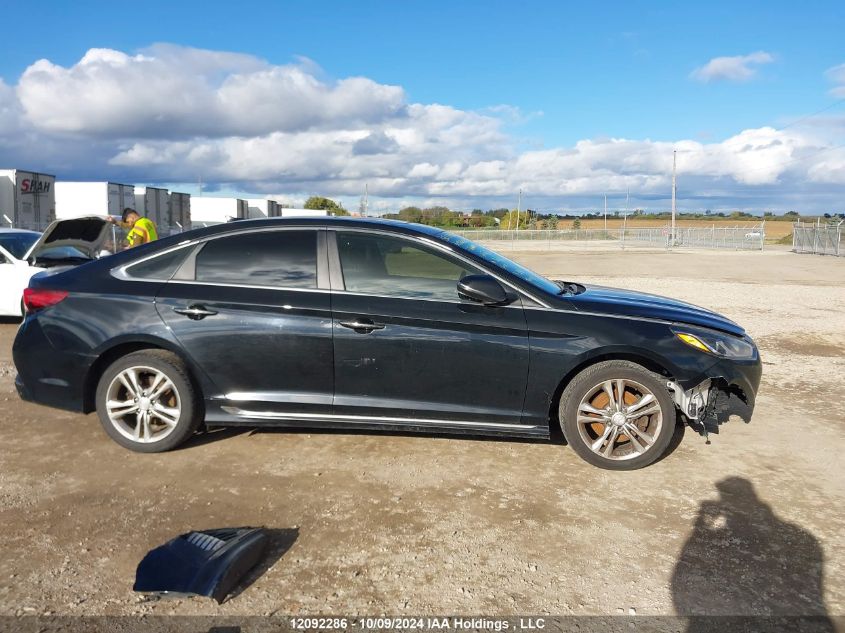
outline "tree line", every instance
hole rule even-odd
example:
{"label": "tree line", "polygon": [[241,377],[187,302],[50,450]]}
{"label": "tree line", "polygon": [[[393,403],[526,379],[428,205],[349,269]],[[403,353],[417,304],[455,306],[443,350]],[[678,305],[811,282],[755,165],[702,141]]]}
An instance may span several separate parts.
{"label": "tree line", "polygon": [[[605,217],[603,210],[580,213],[567,212],[555,213],[545,213],[530,209],[523,210],[518,213],[516,209],[500,208],[486,210],[474,209],[469,212],[457,212],[445,206],[421,207],[407,206],[394,213],[386,213],[381,217],[445,228],[455,228],[468,227],[473,228],[498,227],[504,229],[533,229],[550,230],[560,228],[562,220],[577,230],[584,219],[601,219]],[[769,221],[795,221],[800,218],[813,219],[817,217],[845,219],[845,213],[827,213],[817,216],[802,215],[793,210],[777,216],[772,212],[766,212],[761,216],[738,210],[726,212],[706,210],[702,212],[678,212],[677,217],[688,219],[755,221],[762,219]],[[351,213],[339,203],[323,196],[312,196],[303,204],[306,209],[325,210],[332,215],[347,216]],[[627,218],[670,220],[671,211],[649,212],[639,208],[629,211]],[[624,213],[617,209],[607,213],[608,218],[622,218]]]}

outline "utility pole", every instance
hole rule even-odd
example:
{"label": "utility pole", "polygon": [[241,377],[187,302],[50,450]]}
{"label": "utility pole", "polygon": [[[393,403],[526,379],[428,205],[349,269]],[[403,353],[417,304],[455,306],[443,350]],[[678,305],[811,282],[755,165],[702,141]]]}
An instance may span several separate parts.
{"label": "utility pole", "polygon": [[625,212],[623,218],[623,231],[625,227],[626,229],[627,215],[629,211],[629,187],[626,191],[626,197]]}
{"label": "utility pole", "polygon": [[518,206],[517,210],[516,227],[517,232],[519,229],[519,223],[521,211],[521,199],[522,191],[520,187],[518,195]]}
{"label": "utility pole", "polygon": [[671,220],[670,243],[674,246],[675,241],[676,219],[676,157],[677,151],[673,149],[673,160],[672,183],[672,199]]}
{"label": "utility pole", "polygon": [[361,198],[359,204],[359,213],[364,217],[368,217],[368,184],[365,183],[365,190],[364,194]]}
{"label": "utility pole", "polygon": [[607,237],[607,196],[605,193],[604,198],[604,220],[605,240]]}
{"label": "utility pole", "polygon": [[625,210],[623,218],[623,225],[622,234],[621,238],[623,247],[624,249],[624,244],[625,236],[627,225],[627,217],[629,210],[629,187],[626,190],[626,197]]}

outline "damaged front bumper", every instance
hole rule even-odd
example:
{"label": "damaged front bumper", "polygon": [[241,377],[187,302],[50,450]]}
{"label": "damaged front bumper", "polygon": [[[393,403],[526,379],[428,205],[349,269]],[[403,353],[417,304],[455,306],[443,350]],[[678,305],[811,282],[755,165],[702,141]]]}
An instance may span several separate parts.
{"label": "damaged front bumper", "polygon": [[724,424],[733,416],[737,416],[747,423],[751,420],[762,373],[762,365],[759,357],[749,361],[739,361],[723,360],[714,364],[702,379],[692,382],[696,385],[686,390],[678,383],[671,380],[667,382],[667,387],[672,395],[677,407],[686,418],[692,428],[703,435],[719,433],[719,425]]}

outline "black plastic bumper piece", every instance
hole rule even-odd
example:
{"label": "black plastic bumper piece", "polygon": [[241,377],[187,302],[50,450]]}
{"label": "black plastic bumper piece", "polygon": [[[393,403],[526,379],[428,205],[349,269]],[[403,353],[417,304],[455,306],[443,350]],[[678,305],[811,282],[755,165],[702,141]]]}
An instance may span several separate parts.
{"label": "black plastic bumper piece", "polygon": [[249,570],[255,566],[264,555],[268,542],[268,536],[262,528],[223,528],[189,533],[181,535],[150,551],[138,565],[133,589],[139,592],[192,594],[210,597],[221,603]]}

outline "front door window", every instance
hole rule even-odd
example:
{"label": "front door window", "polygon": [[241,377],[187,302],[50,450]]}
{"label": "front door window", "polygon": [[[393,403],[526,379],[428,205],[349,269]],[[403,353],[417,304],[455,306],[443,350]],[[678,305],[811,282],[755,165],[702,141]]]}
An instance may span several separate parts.
{"label": "front door window", "polygon": [[350,292],[391,297],[421,298],[449,301],[458,301],[456,285],[461,278],[469,274],[477,274],[482,271],[472,266],[420,247],[400,238],[351,232],[339,234],[337,240],[345,287]]}

